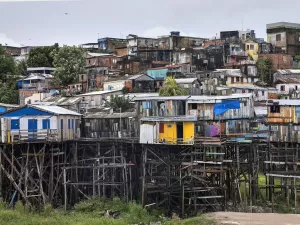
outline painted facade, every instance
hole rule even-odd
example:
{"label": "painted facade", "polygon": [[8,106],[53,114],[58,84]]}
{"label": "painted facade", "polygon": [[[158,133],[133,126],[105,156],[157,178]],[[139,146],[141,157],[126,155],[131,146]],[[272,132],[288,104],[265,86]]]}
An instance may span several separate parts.
{"label": "painted facade", "polygon": [[245,50],[248,54],[249,59],[252,60],[257,61],[258,59],[258,55],[259,47],[258,43],[252,42],[246,42],[245,45]]}
{"label": "painted facade", "polygon": [[[193,144],[195,137],[218,137],[224,135],[234,135],[240,133],[250,133],[250,125],[249,121],[254,118],[254,106],[252,94],[238,94],[229,96],[191,96],[157,97],[141,97],[134,98],[138,112],[138,117],[140,121],[140,142],[151,144]],[[223,112],[219,113],[220,107]],[[222,109],[223,105],[226,108]],[[232,107],[233,102],[235,106]]]}
{"label": "painted facade", "polygon": [[80,129],[79,124],[81,115],[72,111],[60,107],[54,106],[35,106],[31,105],[9,111],[1,115],[1,139],[2,143],[9,143],[23,141],[34,141],[38,140],[59,141],[72,140],[80,136]]}

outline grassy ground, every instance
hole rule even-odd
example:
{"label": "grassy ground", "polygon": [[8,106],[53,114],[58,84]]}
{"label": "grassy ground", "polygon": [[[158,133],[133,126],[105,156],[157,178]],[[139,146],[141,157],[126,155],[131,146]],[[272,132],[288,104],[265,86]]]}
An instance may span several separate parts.
{"label": "grassy ground", "polygon": [[[181,224],[186,225],[215,225],[214,221],[209,220],[202,216],[179,221],[176,219],[169,219],[158,216],[158,212],[155,211],[149,212],[137,204],[133,203],[125,204],[118,199],[110,200],[90,200],[77,204],[73,210],[66,213],[62,210],[53,210],[50,206],[46,206],[45,209],[38,213],[34,213],[24,207],[21,203],[17,203],[14,210],[8,209],[4,204],[0,205],[0,225],[75,225],[114,225],[137,224],[156,224],[177,225]],[[120,216],[116,219],[111,218],[107,218],[102,214],[107,210],[116,211],[120,212]]]}

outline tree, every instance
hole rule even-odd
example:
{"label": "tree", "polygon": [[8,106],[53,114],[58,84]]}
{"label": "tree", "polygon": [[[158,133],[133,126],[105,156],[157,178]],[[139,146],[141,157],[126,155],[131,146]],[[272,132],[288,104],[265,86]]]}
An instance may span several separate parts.
{"label": "tree", "polygon": [[187,95],[187,90],[183,88],[176,83],[175,79],[171,77],[167,77],[166,82],[165,80],[165,85],[161,88],[159,90],[159,96],[180,96]]}
{"label": "tree", "polygon": [[80,48],[73,46],[64,46],[58,50],[57,49],[53,51],[51,55],[52,55],[53,59],[54,59],[53,64],[55,66],[56,70],[54,73],[54,80],[56,84],[62,87],[66,87],[69,84],[75,81],[78,77],[78,76],[82,71],[85,64],[84,51],[82,48]]}
{"label": "tree", "polygon": [[38,47],[31,49],[29,53],[28,58],[27,65],[30,67],[53,67],[53,55],[51,54],[54,50],[58,50],[59,48],[59,46],[56,42],[56,44],[52,46]]}
{"label": "tree", "polygon": [[19,61],[17,64],[17,68],[16,68],[18,76],[19,75],[27,75],[27,61],[23,59],[24,60]]}
{"label": "tree", "polygon": [[2,84],[2,86],[0,89],[0,101],[1,103],[10,104],[18,104],[18,91],[16,88],[16,82],[18,78],[17,77],[9,76],[5,84]]}
{"label": "tree", "polygon": [[265,57],[261,57],[257,62],[258,73],[260,74],[262,81],[268,84],[270,84],[272,82],[270,77],[272,70],[273,66],[272,62],[269,58]]}
{"label": "tree", "polygon": [[16,67],[15,62],[12,56],[6,53],[4,48],[0,44],[0,79],[2,80],[7,76],[5,75],[10,75],[15,74],[16,70]]}
{"label": "tree", "polygon": [[111,101],[107,103],[107,106],[112,108],[115,112],[116,111],[120,110],[120,107],[122,112],[123,112],[131,108],[130,101],[129,99],[124,97],[125,96],[114,96],[112,95],[110,100]]}

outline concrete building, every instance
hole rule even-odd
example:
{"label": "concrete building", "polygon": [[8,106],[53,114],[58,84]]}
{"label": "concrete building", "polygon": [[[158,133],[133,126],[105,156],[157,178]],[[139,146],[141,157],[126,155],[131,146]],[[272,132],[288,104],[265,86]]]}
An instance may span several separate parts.
{"label": "concrete building", "polygon": [[300,24],[284,22],[279,22],[277,23],[267,24],[266,29],[267,27],[267,42],[271,43],[274,47],[275,54],[276,53],[284,53],[293,56],[300,55]]}

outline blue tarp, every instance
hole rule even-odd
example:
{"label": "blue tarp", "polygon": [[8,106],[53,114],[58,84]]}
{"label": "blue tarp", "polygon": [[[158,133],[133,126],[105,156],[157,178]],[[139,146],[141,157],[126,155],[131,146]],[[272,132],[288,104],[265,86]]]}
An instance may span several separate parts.
{"label": "blue tarp", "polygon": [[168,69],[167,68],[165,69],[160,69],[150,70],[152,69],[147,70],[147,75],[155,79],[156,80],[164,80],[167,76]]}
{"label": "blue tarp", "polygon": [[223,114],[229,110],[232,109],[240,109],[240,101],[238,100],[223,100],[222,102],[214,105],[214,112],[215,116],[217,116]]}

